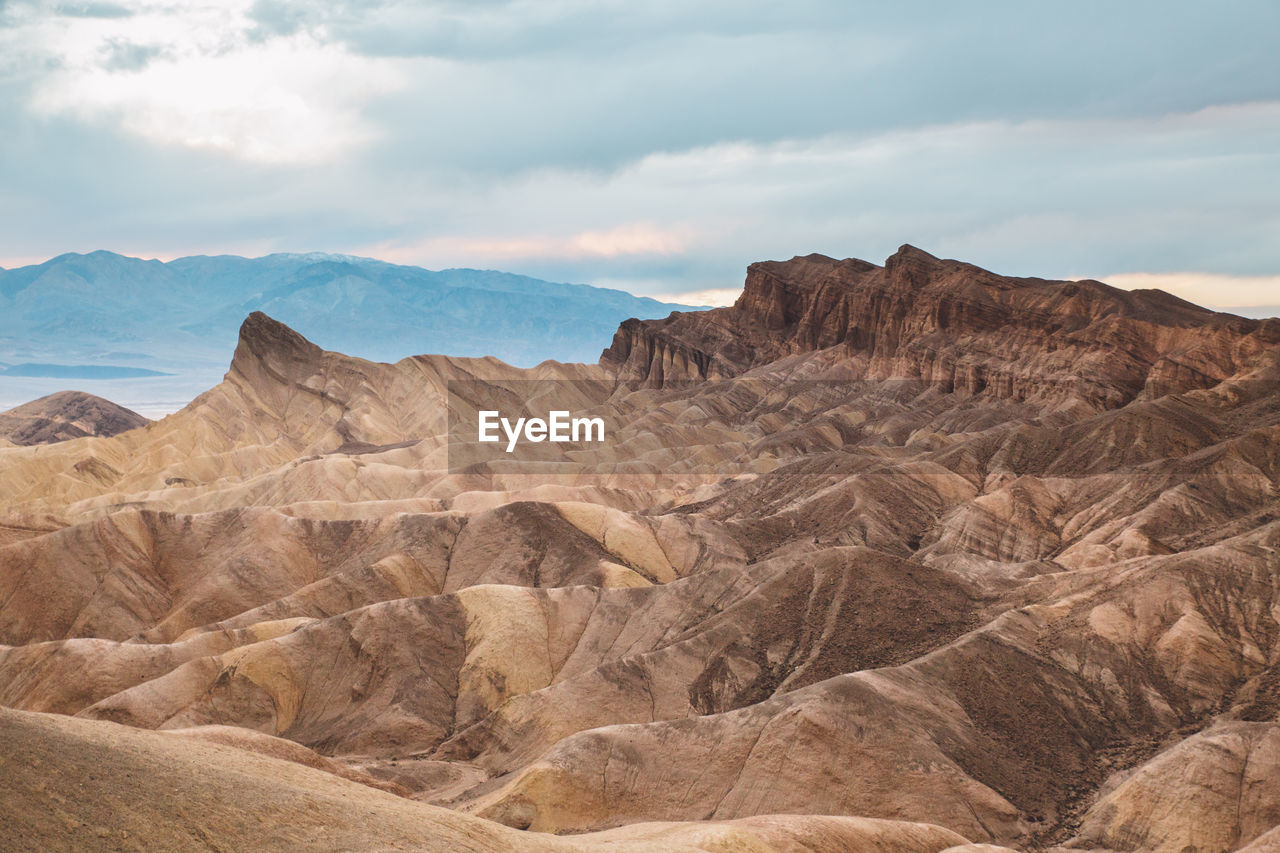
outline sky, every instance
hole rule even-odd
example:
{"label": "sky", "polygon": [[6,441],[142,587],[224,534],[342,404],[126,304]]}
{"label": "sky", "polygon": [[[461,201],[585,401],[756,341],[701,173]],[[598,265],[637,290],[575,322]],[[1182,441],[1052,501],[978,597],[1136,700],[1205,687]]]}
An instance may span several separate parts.
{"label": "sky", "polygon": [[262,0],[56,3],[0,1],[0,267],[20,266],[70,251],[111,250],[140,257],[316,251],[348,253],[429,267],[492,268],[705,304],[732,299],[750,262],[816,252],[880,262],[904,242],[1007,274],[1102,279],[1124,287],[1161,287],[1212,306],[1280,313],[1280,5],[1273,0],[1202,2],[921,2],[702,0],[440,0],[433,2]]}

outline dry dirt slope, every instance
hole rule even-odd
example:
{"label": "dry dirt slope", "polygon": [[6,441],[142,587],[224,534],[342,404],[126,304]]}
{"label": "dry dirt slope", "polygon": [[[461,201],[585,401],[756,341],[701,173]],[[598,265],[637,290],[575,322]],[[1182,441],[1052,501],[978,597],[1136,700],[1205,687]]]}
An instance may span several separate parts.
{"label": "dry dirt slope", "polygon": [[[164,731],[291,759],[401,804],[431,803],[521,830],[584,833],[648,821],[723,822],[789,812],[794,832],[827,832],[827,815],[932,823],[979,842],[1134,851],[1234,850],[1275,833],[1280,786],[1271,761],[1280,697],[1280,323],[1218,315],[1157,292],[1123,293],[1099,283],[1011,279],[906,247],[882,266],[815,256],[753,266],[736,307],[623,325],[600,365],[545,365],[523,372],[494,361],[423,356],[384,366],[324,351],[265,316],[249,317],[225,381],[165,421],[116,437],[0,452],[0,705]],[[573,405],[608,416],[629,456],[585,448],[552,475],[482,466],[450,474],[443,407],[449,379],[473,380],[475,405],[510,404],[532,378],[566,381]]]}
{"label": "dry dirt slope", "polygon": [[780,851],[853,849],[891,853],[944,850],[965,840],[937,826],[846,818],[812,819],[780,817],[719,824],[635,826],[623,831],[565,839],[525,833],[338,779],[331,774],[254,753],[175,735],[161,735],[103,723],[0,709],[0,778],[6,795],[0,801],[1,849],[15,851],[228,850],[247,851],[338,850],[367,851],[618,851]]}

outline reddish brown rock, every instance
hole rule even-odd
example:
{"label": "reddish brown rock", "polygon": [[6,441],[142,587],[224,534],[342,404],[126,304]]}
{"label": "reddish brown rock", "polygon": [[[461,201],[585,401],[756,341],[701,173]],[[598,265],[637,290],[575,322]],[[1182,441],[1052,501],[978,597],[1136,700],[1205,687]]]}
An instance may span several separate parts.
{"label": "reddish brown rock", "polygon": [[1068,282],[1004,277],[958,261],[942,260],[906,244],[881,267],[856,259],[838,261],[818,254],[750,265],[742,295],[732,307],[697,313],[676,313],[663,320],[626,321],[601,361],[627,377],[652,383],[731,376],[789,355],[841,347],[840,359],[854,361],[861,376],[920,380],[956,390],[1022,399],[1059,396],[1083,384],[1090,401],[1113,408],[1140,396],[1152,397],[1210,385],[1242,371],[1255,357],[1280,342],[1280,320],[1250,320],[1212,312],[1159,291],[1122,291],[1095,281]]}

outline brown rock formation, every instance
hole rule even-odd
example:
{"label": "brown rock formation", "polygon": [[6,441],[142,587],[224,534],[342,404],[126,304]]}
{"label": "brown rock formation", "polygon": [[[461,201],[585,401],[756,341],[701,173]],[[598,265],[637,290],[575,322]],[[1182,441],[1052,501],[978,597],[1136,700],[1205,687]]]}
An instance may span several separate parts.
{"label": "brown rock formation", "polygon": [[48,444],[86,436],[111,436],[146,425],[150,421],[143,416],[103,398],[79,391],[63,391],[49,395],[0,413],[0,438],[14,445]]}
{"label": "brown rock formation", "polygon": [[1280,343],[1280,320],[1251,320],[1211,312],[1160,291],[1122,291],[1095,281],[1066,282],[1004,277],[958,261],[942,260],[906,244],[881,267],[854,258],[840,261],[815,254],[785,262],[755,262],[748,270],[743,293],[732,307],[697,313],[676,313],[665,319],[625,322],[601,360],[626,376],[660,384],[675,379],[730,377],[786,356],[838,347],[865,377],[918,379],[972,394],[985,390],[1014,399],[1062,395],[1066,387],[1086,385],[1088,399],[1114,407],[1140,396],[1152,397],[1211,385],[1236,374],[1262,352]]}

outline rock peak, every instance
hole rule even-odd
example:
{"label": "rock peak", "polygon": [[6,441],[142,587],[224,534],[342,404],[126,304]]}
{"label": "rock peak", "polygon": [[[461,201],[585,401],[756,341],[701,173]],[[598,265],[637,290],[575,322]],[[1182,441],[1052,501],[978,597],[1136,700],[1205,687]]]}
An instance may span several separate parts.
{"label": "rock peak", "polygon": [[239,332],[239,342],[246,345],[255,352],[269,350],[296,352],[308,354],[319,354],[322,350],[292,328],[260,311],[255,311],[248,315],[241,325]]}
{"label": "rock peak", "polygon": [[310,372],[308,367],[315,364],[323,353],[322,349],[288,326],[258,310],[247,316],[240,328],[238,342],[229,372],[252,379],[264,370],[277,380]]}
{"label": "rock peak", "polygon": [[897,261],[911,260],[918,261],[926,261],[940,263],[941,259],[934,255],[911,244],[903,243],[894,254],[887,259],[886,266],[890,263]]}
{"label": "rock peak", "polygon": [[946,261],[909,244],[903,244],[897,251],[885,261],[884,268],[891,281],[913,289],[925,286],[938,277],[939,273],[950,268],[964,266],[955,261]]}

